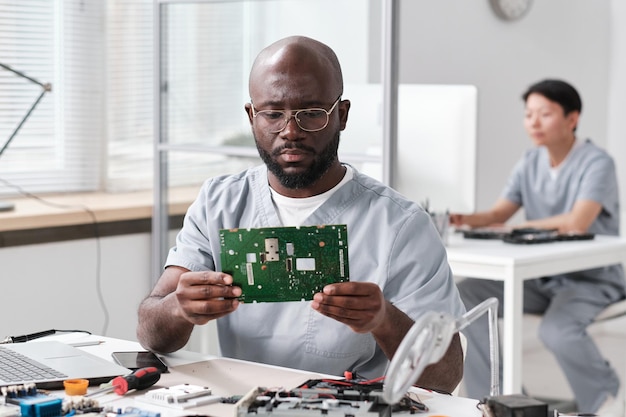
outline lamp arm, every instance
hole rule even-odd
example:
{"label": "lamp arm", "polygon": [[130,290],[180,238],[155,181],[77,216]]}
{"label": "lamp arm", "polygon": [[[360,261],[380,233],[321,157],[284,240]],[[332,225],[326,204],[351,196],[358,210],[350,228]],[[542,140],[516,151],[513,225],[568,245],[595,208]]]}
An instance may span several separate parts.
{"label": "lamp arm", "polygon": [[[42,91],[25,115],[11,134],[8,139],[0,149],[0,158],[30,115],[46,93],[52,91],[52,87],[50,83],[43,83],[5,64],[0,63],[0,67],[16,75],[42,87]],[[10,203],[9,204],[3,203],[0,206],[0,211],[9,211],[14,209],[14,205]]]}
{"label": "lamp arm", "polygon": [[490,396],[498,396],[500,392],[499,371],[499,348],[498,325],[498,298],[491,297],[479,304],[456,320],[457,330],[460,331],[466,327],[487,311],[488,315],[489,329],[489,345],[491,373],[491,381]]}
{"label": "lamp arm", "polygon": [[396,404],[415,382],[427,366],[438,361],[442,358],[449,346],[454,334],[462,330],[474,321],[481,315],[488,311],[490,338],[489,336],[491,368],[491,396],[499,396],[499,345],[497,315],[498,299],[493,297],[484,301],[457,319],[446,313],[439,313],[432,311],[428,311],[418,317],[401,342],[391,360],[387,370],[383,392],[383,399],[389,404]]}
{"label": "lamp arm", "polygon": [[0,150],[0,156],[1,156],[17,134],[20,129],[37,105],[41,100],[47,91],[48,90],[44,89],[30,108],[26,114],[22,119],[3,146]]}
{"label": "lamp arm", "polygon": [[34,83],[39,85],[46,91],[51,91],[51,84],[47,83],[45,84],[19,71],[14,69],[11,67],[5,64],[0,63],[0,67],[1,67],[13,73]]}
{"label": "lamp arm", "polygon": [[0,156],[1,156],[21,128],[32,112],[44,96],[46,92],[52,91],[52,87],[50,83],[43,83],[19,71],[14,69],[6,64],[0,63],[0,67],[1,67],[29,81],[42,87],[42,91],[28,111],[14,130],[0,150]]}

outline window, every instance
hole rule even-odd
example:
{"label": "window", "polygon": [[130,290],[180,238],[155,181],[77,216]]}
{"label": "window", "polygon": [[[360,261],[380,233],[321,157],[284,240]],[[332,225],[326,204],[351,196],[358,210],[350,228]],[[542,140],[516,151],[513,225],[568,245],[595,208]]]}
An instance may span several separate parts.
{"label": "window", "polygon": [[[70,191],[83,191],[97,188],[99,180],[98,174],[101,164],[99,148],[102,142],[98,139],[104,122],[101,118],[103,101],[101,77],[104,60],[101,53],[102,37],[102,5],[97,1],[0,0],[0,62],[43,83],[51,83],[52,91],[44,96],[0,158],[0,177],[31,192]],[[42,90],[40,86],[0,67],[0,146],[3,146],[25,116]],[[0,185],[0,194],[12,191]]]}
{"label": "window", "polygon": [[[38,0],[0,0],[0,62],[35,79],[52,84],[52,91],[43,97],[0,158],[0,177],[32,193],[85,191],[94,190],[124,191],[151,188],[153,173],[154,107],[153,82],[153,0],[68,0],[60,1]],[[173,10],[168,17],[171,23],[187,29],[174,34],[173,43],[194,45],[194,50],[212,51],[200,62],[197,56],[181,57],[177,68],[173,68],[171,83],[175,91],[181,84],[184,88],[170,97],[170,105],[175,111],[169,123],[173,132],[187,142],[204,141],[207,135],[215,138],[229,135],[224,129],[243,116],[243,102],[246,96],[243,58],[234,45],[240,41],[244,18],[241,14],[244,2],[233,2],[232,6],[219,8],[219,15],[212,9],[195,6]],[[40,86],[0,68],[0,148],[4,144],[41,92]],[[206,159],[187,154],[170,157],[179,160],[181,167],[172,179],[172,185],[200,181],[206,177]],[[217,40],[208,34],[217,24],[236,36],[229,41]],[[15,194],[15,190],[0,184],[0,195]],[[230,97],[231,103],[218,102],[215,97]],[[242,91],[232,94],[233,84]],[[237,143],[237,137],[228,139]],[[234,106],[242,111],[233,112]]]}
{"label": "window", "polygon": [[[0,158],[0,177],[33,193],[107,190],[116,192],[151,188],[153,184],[154,126],[154,0],[0,0],[0,62],[44,83],[51,83],[52,91],[44,96]],[[312,9],[309,0],[265,0],[261,1],[222,1],[174,2],[164,17],[170,30],[166,50],[168,64],[165,124],[171,145],[215,147],[223,149],[214,154],[171,151],[167,157],[170,162],[169,185],[195,184],[216,173],[232,172],[259,161],[242,106],[248,99],[247,78],[252,59],[263,45],[284,36],[298,33],[316,37],[332,46],[341,57],[346,82],[367,82],[367,60],[368,6],[355,7],[353,1],[319,0]],[[0,148],[4,144],[41,92],[40,86],[0,68]],[[16,194],[15,190],[0,183],[0,195]],[[355,42],[342,37],[348,32],[361,41]],[[349,13],[353,18],[348,23],[343,17]],[[308,19],[301,19],[304,9]],[[230,147],[234,153],[222,150]]]}
{"label": "window", "polygon": [[[52,92],[45,95],[30,115],[0,158],[0,177],[32,193],[88,191],[103,189],[115,191],[149,188],[152,184],[153,125],[152,28],[153,0],[66,0],[60,1],[38,0],[0,0],[0,62],[39,81],[52,83]],[[24,117],[40,93],[41,87],[0,67],[0,147],[4,144]],[[0,195],[15,194],[15,190],[0,185]]]}

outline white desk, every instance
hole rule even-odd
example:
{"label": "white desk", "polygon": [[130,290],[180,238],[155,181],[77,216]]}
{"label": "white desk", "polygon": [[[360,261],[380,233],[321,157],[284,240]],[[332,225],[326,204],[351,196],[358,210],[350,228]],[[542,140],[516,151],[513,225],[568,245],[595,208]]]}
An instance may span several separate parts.
{"label": "white desk", "polygon": [[523,280],[621,263],[626,263],[626,237],[596,236],[594,240],[582,241],[569,241],[527,245],[505,243],[499,240],[465,239],[459,234],[452,234],[447,245],[448,261],[455,276],[504,281],[503,351],[503,394],[521,393],[522,383],[521,361],[522,349]]}
{"label": "white desk", "polygon": [[[188,383],[211,388],[214,394],[225,397],[245,394],[257,386],[293,388],[312,378],[322,378],[326,376],[309,372],[205,355],[189,352],[181,351],[162,357],[170,368],[170,373],[163,374],[153,389]],[[234,417],[235,405],[217,403],[183,410],[159,406],[136,400],[143,392],[135,393],[131,392],[122,397],[112,393],[97,398],[101,406],[111,406],[115,408],[136,407],[147,410],[160,412],[162,417],[176,417],[194,415],[205,415],[215,417]],[[419,389],[414,390],[429,408],[429,412],[419,414],[424,417],[446,415],[450,416],[481,417],[480,411],[476,408],[477,400],[439,394]],[[105,342],[95,346],[78,347],[84,350],[101,357],[111,360],[111,352],[119,351],[143,350],[138,343],[105,337],[69,334],[46,338],[71,343],[89,340],[101,340]],[[312,412],[311,416],[321,415]],[[90,387],[90,392],[96,388]]]}

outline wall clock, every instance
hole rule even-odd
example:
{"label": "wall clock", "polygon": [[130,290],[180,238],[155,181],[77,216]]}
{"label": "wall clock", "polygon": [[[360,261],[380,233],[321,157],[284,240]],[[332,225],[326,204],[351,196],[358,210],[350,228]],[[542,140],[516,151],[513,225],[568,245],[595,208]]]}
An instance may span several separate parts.
{"label": "wall clock", "polygon": [[532,0],[489,0],[492,7],[497,16],[502,19],[511,21],[519,19],[525,15],[529,10],[531,8]]}

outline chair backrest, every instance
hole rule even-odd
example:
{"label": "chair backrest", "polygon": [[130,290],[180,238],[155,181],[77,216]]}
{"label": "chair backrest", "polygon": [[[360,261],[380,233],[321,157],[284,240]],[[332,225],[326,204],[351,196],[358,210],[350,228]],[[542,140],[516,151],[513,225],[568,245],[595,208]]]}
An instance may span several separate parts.
{"label": "chair backrest", "polygon": [[626,299],[611,304],[607,307],[600,313],[595,318],[594,322],[599,322],[609,320],[620,317],[626,316]]}
{"label": "chair backrest", "polygon": [[[610,304],[595,317],[594,323],[598,322],[602,322],[626,316],[626,299]],[[535,316],[540,317],[542,314],[525,313],[524,316]]]}

